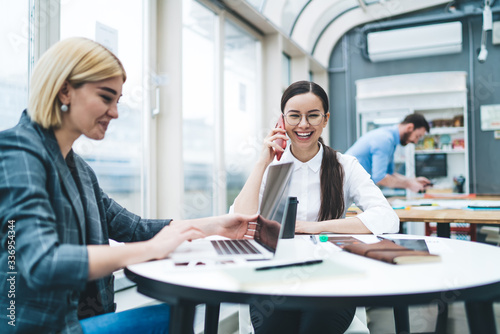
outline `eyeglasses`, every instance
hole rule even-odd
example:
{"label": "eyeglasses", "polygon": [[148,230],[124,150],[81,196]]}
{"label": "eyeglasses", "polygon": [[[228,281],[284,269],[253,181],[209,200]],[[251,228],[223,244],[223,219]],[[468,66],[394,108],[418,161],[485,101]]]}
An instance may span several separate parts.
{"label": "eyeglasses", "polygon": [[[323,117],[325,117],[325,114],[322,114],[318,112],[313,112],[306,115],[305,116],[307,121],[311,126],[315,126],[320,125],[323,120]],[[287,123],[292,126],[296,126],[296,125],[300,124],[303,115],[298,113],[289,113],[285,115],[284,116],[284,117]]]}

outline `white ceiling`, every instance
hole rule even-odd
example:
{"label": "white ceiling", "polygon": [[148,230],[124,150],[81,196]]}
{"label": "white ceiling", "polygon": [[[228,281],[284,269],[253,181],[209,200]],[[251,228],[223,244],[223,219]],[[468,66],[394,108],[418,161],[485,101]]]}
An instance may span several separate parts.
{"label": "white ceiling", "polygon": [[298,46],[326,68],[328,64],[332,50],[343,35],[353,28],[370,22],[383,20],[396,16],[453,2],[452,0],[220,0],[227,6],[243,17],[264,33],[271,33],[277,30],[289,38]]}

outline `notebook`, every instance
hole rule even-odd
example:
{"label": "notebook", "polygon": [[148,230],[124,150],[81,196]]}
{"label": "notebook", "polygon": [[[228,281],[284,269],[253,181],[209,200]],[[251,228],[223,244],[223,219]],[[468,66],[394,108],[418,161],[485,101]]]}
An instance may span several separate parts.
{"label": "notebook", "polygon": [[396,238],[392,238],[383,236],[379,236],[377,237],[381,240],[386,239],[391,241],[398,245],[411,249],[418,251],[424,251],[428,252],[429,250],[427,246],[426,241],[423,239],[410,239]]}
{"label": "notebook", "polygon": [[393,264],[410,264],[419,263],[436,262],[441,261],[440,255],[431,254],[427,251],[416,251],[399,245],[387,239],[385,239],[379,242],[368,244],[363,243],[346,245],[342,248],[349,252],[360,255],[377,260],[378,260]]}
{"label": "notebook", "polygon": [[282,234],[281,230],[286,227],[288,211],[293,211],[293,206],[289,206],[288,196],[288,187],[291,176],[293,162],[288,164],[276,165],[270,166],[265,189],[272,188],[273,192],[268,192],[277,196],[272,198],[273,207],[268,208],[267,217],[261,213],[258,219],[256,231],[254,239],[223,239],[209,240],[207,239],[195,240],[181,244],[175,251],[170,254],[169,258],[177,262],[183,261],[187,262],[195,260],[206,260],[210,259],[223,260],[228,260],[236,258],[235,257],[247,260],[259,260],[270,259],[274,257],[279,239]]}

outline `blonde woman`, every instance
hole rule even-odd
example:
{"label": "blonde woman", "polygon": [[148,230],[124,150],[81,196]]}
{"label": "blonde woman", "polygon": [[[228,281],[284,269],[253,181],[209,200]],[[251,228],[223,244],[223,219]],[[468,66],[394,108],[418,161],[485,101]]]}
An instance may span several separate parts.
{"label": "blonde woman", "polygon": [[[9,324],[5,317],[0,323],[0,332],[39,333],[129,333],[164,333],[168,332],[169,309],[167,304],[115,314],[113,279],[112,272],[130,264],[164,258],[183,241],[213,234],[218,234],[240,239],[247,231],[248,223],[256,220],[256,215],[230,215],[186,221],[146,220],[129,212],[107,196],[100,188],[95,173],[72,149],[73,142],[81,135],[96,140],[103,139],[110,122],[118,117],[117,104],[121,96],[126,74],[121,62],[108,50],[96,42],[82,38],[72,38],[55,43],[39,60],[32,74],[28,109],[22,115],[18,126],[0,133],[0,220],[2,231],[1,238],[0,261],[4,266],[8,263],[13,266],[0,272],[0,308],[5,311],[15,302],[15,322]],[[109,238],[126,243],[120,247],[109,247]],[[15,296],[6,298],[12,286],[15,281]]]}

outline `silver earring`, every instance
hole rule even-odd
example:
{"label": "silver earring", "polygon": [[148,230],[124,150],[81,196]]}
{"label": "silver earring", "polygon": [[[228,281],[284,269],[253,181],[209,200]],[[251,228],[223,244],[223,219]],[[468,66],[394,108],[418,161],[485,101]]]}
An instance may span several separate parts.
{"label": "silver earring", "polygon": [[69,110],[68,105],[64,104],[62,104],[61,107],[61,111],[63,112],[67,112]]}

